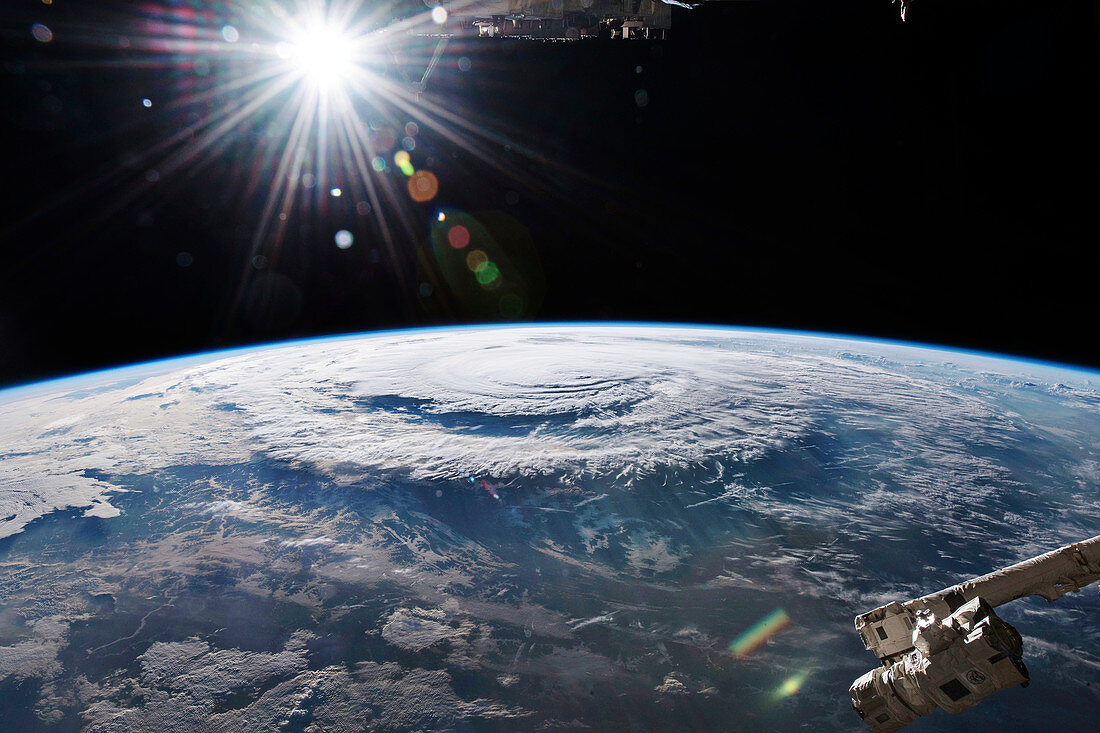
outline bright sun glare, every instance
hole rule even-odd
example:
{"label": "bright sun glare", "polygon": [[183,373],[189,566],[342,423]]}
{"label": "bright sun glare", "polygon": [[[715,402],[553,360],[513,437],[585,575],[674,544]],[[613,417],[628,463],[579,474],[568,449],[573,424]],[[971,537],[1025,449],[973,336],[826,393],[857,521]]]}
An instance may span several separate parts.
{"label": "bright sun glare", "polygon": [[[295,207],[335,207],[332,200],[353,204],[358,216],[369,216],[385,251],[396,257],[395,229],[411,233],[422,206],[439,196],[440,184],[428,156],[410,155],[420,143],[416,137],[426,131],[494,165],[504,138],[457,113],[449,104],[457,99],[441,85],[427,91],[426,83],[434,68],[443,62],[449,39],[439,31],[448,16],[443,7],[431,2],[399,19],[392,17],[393,4],[353,0],[267,0],[235,24],[208,27],[203,17],[184,22],[168,7],[147,19],[139,12],[131,43],[149,57],[132,59],[139,69],[170,50],[181,59],[171,78],[200,62],[219,71],[201,76],[202,86],[187,86],[166,109],[177,108],[181,119],[197,119],[184,138],[172,137],[163,144],[176,146],[162,156],[159,145],[146,154],[159,161],[154,172],[158,178],[226,155],[241,163],[259,205],[251,243],[254,257],[279,250]],[[107,48],[115,49],[119,38],[113,26],[100,34]],[[152,95],[139,98],[144,108],[158,109]],[[232,100],[232,104],[210,104],[210,100]]]}
{"label": "bright sun glare", "polygon": [[329,87],[347,77],[354,70],[354,45],[349,35],[341,29],[322,21],[318,21],[303,29],[291,42],[280,49],[280,55],[284,55],[305,78],[322,87]]}

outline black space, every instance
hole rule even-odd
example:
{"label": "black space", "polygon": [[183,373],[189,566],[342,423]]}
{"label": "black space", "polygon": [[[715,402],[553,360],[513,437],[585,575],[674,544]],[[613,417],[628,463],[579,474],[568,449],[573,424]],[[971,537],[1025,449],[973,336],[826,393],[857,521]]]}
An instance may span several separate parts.
{"label": "black space", "polygon": [[[6,183],[0,213],[0,384],[252,342],[343,332],[500,319],[480,304],[444,291],[426,255],[430,220],[441,205],[474,213],[499,237],[523,240],[542,266],[541,303],[524,320],[655,320],[766,326],[880,336],[996,351],[1100,367],[1096,322],[1096,194],[1100,10],[1095,3],[1069,0],[916,0],[904,25],[889,0],[716,1],[694,11],[676,11],[668,42],[454,40],[430,84],[427,98],[443,101],[455,114],[494,133],[479,141],[482,159],[425,130],[412,161],[437,173],[442,187],[435,201],[387,213],[392,244],[383,241],[373,215],[357,215],[352,197],[303,196],[289,213],[282,240],[251,241],[263,201],[243,142],[264,134],[259,119],[238,125],[230,144],[173,171],[162,164],[174,149],[166,142],[195,120],[167,110],[192,80],[180,58],[135,67],[140,54],[71,40],[126,19],[126,4],[12,1],[2,10],[2,161]],[[336,229],[355,231],[355,246],[341,251],[332,244]],[[55,40],[37,43],[28,30],[35,21],[51,26]],[[234,101],[216,97],[197,113]],[[436,282],[431,298],[418,291],[423,282]],[[147,95],[159,101],[147,111],[139,103]]]}

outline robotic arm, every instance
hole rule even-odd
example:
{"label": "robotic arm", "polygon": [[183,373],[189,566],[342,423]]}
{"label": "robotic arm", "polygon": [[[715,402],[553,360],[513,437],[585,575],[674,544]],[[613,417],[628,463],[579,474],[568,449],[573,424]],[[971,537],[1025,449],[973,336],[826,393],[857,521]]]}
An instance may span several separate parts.
{"label": "robotic arm", "polygon": [[893,602],[857,617],[854,624],[866,648],[877,655],[884,665],[858,678],[850,690],[854,708],[875,733],[891,733],[939,707],[955,715],[974,706],[993,693],[1012,686],[1028,684],[1028,672],[1022,661],[1022,640],[1017,630],[996,615],[994,607],[1031,594],[1053,601],[1100,579],[1100,536],[1069,545],[997,571],[905,603]]}

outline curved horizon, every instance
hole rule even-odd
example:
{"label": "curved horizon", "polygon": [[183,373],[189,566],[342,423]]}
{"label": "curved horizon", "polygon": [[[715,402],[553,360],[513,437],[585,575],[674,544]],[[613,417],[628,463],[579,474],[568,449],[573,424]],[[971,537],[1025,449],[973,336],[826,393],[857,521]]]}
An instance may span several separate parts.
{"label": "curved horizon", "polygon": [[654,321],[610,321],[579,320],[575,321],[532,321],[501,323],[478,323],[381,329],[373,331],[353,331],[231,346],[225,348],[183,353],[130,363],[122,363],[81,372],[64,373],[35,380],[0,386],[0,395],[8,395],[12,392],[72,380],[78,380],[120,371],[153,367],[181,361],[205,359],[222,355],[228,356],[286,346],[402,334],[460,331],[473,331],[572,327],[595,328],[679,329],[684,330],[735,332],[751,334],[769,334],[810,339],[868,343],[926,351],[943,352],[984,359],[1023,364],[1062,371],[1079,372],[1092,377],[1100,377],[1100,367],[1096,367],[1028,356],[919,341],[848,333],[775,327],[749,326],[700,322]]}

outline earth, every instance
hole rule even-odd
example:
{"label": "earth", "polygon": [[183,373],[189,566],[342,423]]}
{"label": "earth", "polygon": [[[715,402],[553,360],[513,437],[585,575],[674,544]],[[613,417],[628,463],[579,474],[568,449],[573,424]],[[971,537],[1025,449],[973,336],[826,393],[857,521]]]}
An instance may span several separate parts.
{"label": "earth", "polygon": [[[683,327],[563,325],[403,332],[296,342],[130,367],[0,391],[0,718],[3,730],[171,731],[548,730],[865,731],[847,696],[851,681],[878,663],[854,632],[852,617],[889,601],[912,598],[1100,532],[1100,375],[1058,366],[910,345],[776,332]],[[909,731],[1094,730],[1100,700],[1100,599],[1092,587],[1052,604],[1029,597],[998,610],[1022,635],[1033,684],[1001,692],[960,717],[936,711]]]}

